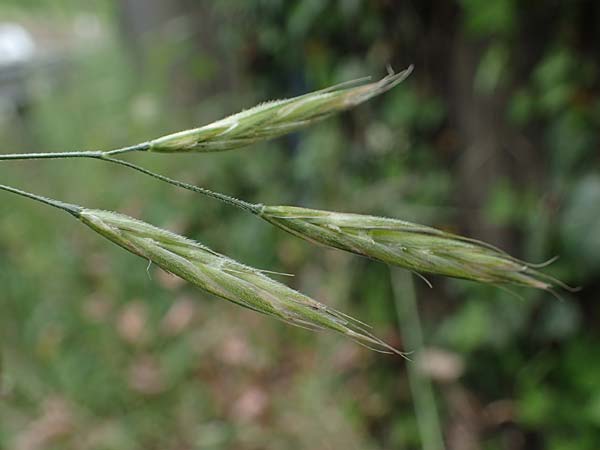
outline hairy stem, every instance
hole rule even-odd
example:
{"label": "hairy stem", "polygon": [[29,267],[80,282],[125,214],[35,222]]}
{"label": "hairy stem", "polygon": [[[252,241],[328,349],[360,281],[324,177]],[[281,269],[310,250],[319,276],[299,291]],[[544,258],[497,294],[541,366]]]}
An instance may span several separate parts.
{"label": "hairy stem", "polygon": [[259,213],[263,205],[250,203],[224,194],[183,182],[169,178],[160,174],[151,171],[142,167],[126,161],[102,155],[102,156],[93,158],[104,160],[116,164],[127,167],[172,185],[211,197],[228,204],[245,210],[255,214]]}
{"label": "hairy stem", "polygon": [[81,212],[82,208],[76,205],[70,204],[42,196],[18,189],[13,187],[0,184],[0,190],[2,190],[16,194],[27,198],[32,199],[50,206],[60,209],[69,213],[76,217],[79,217]]}

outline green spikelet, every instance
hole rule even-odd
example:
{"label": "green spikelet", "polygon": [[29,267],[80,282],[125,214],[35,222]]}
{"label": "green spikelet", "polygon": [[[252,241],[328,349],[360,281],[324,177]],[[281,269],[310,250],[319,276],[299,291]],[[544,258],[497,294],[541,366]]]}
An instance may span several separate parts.
{"label": "green spikelet", "polygon": [[149,142],[149,151],[158,152],[208,152],[228,150],[246,146],[254,143],[271,139],[303,128],[337,113],[351,108],[391,89],[405,79],[412,72],[412,65],[404,71],[397,74],[392,73],[379,81],[358,86],[347,87],[351,82],[310,93],[294,98],[267,102],[202,127],[183,131],[158,138]]}
{"label": "green spikelet", "polygon": [[326,329],[340,333],[370,348],[385,352],[401,353],[374,336],[362,326],[360,322],[341,313],[268,277],[261,271],[242,264],[215,252],[200,244],[184,237],[127,216],[112,212],[89,209],[82,209],[78,215],[80,220],[98,233],[129,251],[151,261],[165,270],[212,294],[247,308],[279,319],[294,325],[314,330]]}
{"label": "green spikelet", "polygon": [[529,265],[486,243],[452,234],[433,228],[400,220],[363,215],[332,212],[287,206],[263,206],[259,215],[269,222],[291,233],[309,241],[361,255],[392,265],[399,266],[418,273],[429,273],[493,284],[509,284],[526,286],[550,291],[559,282],[534,269]]}

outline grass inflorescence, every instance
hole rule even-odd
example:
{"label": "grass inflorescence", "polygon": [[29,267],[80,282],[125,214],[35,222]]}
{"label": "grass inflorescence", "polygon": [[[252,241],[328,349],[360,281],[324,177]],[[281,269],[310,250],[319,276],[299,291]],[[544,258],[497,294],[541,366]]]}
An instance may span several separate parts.
{"label": "grass inflorescence", "polygon": [[183,131],[158,138],[149,142],[148,150],[155,152],[210,152],[228,150],[247,146],[254,143],[271,139],[306,127],[340,112],[351,108],[391,89],[408,77],[412,70],[412,66],[398,74],[392,73],[376,82],[355,86],[359,81],[346,83],[288,99],[267,102],[202,127]]}
{"label": "grass inflorescence", "polygon": [[[391,73],[379,81],[364,84],[362,79],[292,98],[265,103],[199,128],[183,131],[139,144],[110,151],[86,151],[55,153],[0,154],[0,160],[72,158],[91,158],[121,165],[174,185],[206,195],[254,214],[274,225],[305,240],[354,253],[420,274],[427,273],[465,279],[487,284],[527,286],[552,292],[556,286],[569,288],[526,263],[489,244],[422,225],[396,219],[285,206],[268,206],[246,202],[223,194],[168,178],[127,161],[112,157],[126,153],[149,151],[171,153],[220,151],[238,148],[277,137],[300,129],[364,102],[389,90],[404,80],[412,72],[412,66],[400,73]],[[91,228],[113,242],[208,292],[242,306],[305,328],[332,330],[345,335],[364,345],[383,351],[399,352],[371,334],[361,323],[314,300],[270,278],[262,271],[246,266],[189,239],[121,214],[70,205],[0,184],[0,189],[26,196],[69,212]]]}
{"label": "grass inflorescence", "polygon": [[342,334],[364,345],[381,351],[401,353],[373,335],[358,321],[323,304],[269,277],[262,271],[240,263],[185,237],[118,213],[91,209],[82,209],[78,218],[95,231],[115,243],[135,254],[154,263],[166,271],[176,275],[203,290],[244,307],[279,319],[291,324],[313,330],[331,330]]}
{"label": "grass inflorescence", "polygon": [[396,219],[357,214],[342,213],[289,206],[263,206],[259,215],[272,224],[305,240],[354,253],[395,266],[402,267],[417,273],[428,273],[498,285],[510,284],[547,290],[551,290],[559,282],[535,269],[532,265],[524,262],[487,243],[446,232],[435,228]]}

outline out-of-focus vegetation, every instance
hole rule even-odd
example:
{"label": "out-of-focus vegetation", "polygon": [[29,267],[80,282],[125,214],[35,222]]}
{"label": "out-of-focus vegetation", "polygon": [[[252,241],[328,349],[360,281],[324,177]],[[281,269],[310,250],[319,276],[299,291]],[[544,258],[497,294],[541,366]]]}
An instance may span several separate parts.
{"label": "out-of-focus vegetation", "polygon": [[[425,348],[412,348],[418,374],[433,381],[446,446],[450,449],[596,449],[600,440],[600,353],[598,290],[600,270],[599,74],[600,6],[592,0],[533,2],[467,0],[426,2],[343,0],[186,2],[133,0],[89,2],[2,0],[0,21],[24,26],[37,46],[30,60],[0,65],[0,152],[114,148],[206,123],[264,100],[296,95],[364,75],[382,76],[388,63],[399,70],[414,62],[415,71],[408,81],[381,97],[301,133],[237,152],[203,155],[138,155],[131,159],[160,172],[253,201],[394,216],[489,240],[525,260],[538,261],[561,255],[546,271],[584,289],[559,301],[544,293],[522,290],[517,297],[500,289],[433,277],[433,290],[415,280]],[[422,447],[404,360],[368,351],[329,334],[316,335],[284,325],[204,295],[78,227],[69,218],[34,203],[2,194],[0,201],[0,448],[19,449],[414,449]],[[236,210],[99,161],[7,161],[0,165],[1,182],[90,207],[118,210],[201,240],[217,250],[257,267],[297,274],[288,283],[306,293],[374,324],[382,338],[402,346],[392,294],[402,303],[402,287],[384,265],[306,244]]]}

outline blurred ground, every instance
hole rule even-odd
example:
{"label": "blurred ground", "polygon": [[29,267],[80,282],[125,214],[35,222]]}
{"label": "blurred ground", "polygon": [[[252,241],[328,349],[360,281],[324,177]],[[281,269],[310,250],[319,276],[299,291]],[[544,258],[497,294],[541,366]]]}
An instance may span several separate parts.
{"label": "blurred ground", "polygon": [[[410,79],[384,96],[301,133],[238,151],[211,155],[135,156],[132,160],[174,177],[253,201],[395,216],[483,238],[527,260],[540,262],[560,254],[546,272],[584,289],[559,301],[547,294],[524,290],[517,295],[467,282],[432,278],[434,289],[414,280],[425,346],[414,349],[414,373],[423,381],[431,380],[447,449],[597,450],[600,439],[600,352],[598,292],[600,267],[599,78],[600,6],[595,2],[476,0],[414,2],[386,0],[220,1],[143,1],[3,0],[0,4],[0,140],[2,153],[115,148],[212,121],[265,100],[291,96],[366,75],[382,77],[388,64],[398,70],[415,63]],[[0,448],[19,450],[56,449],[424,449],[419,430],[426,415],[417,415],[404,360],[371,352],[335,336],[294,329],[195,291],[113,246],[66,217],[33,203],[4,194],[0,195]],[[83,205],[122,211],[189,236],[252,266],[296,274],[290,285],[373,324],[380,336],[402,347],[404,331],[414,330],[415,322],[397,314],[394,305],[412,296],[410,282],[376,263],[308,245],[235,210],[97,161],[25,161],[0,164],[1,182]]]}

